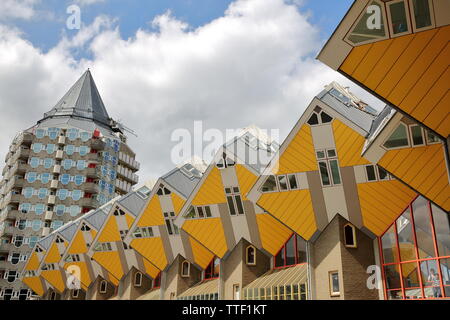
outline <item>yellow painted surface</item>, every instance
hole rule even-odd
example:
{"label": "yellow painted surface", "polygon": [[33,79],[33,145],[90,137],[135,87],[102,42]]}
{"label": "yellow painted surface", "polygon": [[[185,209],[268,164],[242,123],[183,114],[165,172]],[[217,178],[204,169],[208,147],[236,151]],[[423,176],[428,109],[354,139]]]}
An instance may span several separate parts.
{"label": "yellow painted surface", "polygon": [[337,119],[334,119],[332,124],[333,132],[335,140],[337,153],[340,167],[352,166],[359,165],[369,164],[369,162],[361,156],[361,153],[365,142],[365,138],[351,128],[346,125]]}
{"label": "yellow painted surface", "polygon": [[118,286],[119,282],[119,280],[112,275],[112,274],[108,272],[108,281],[110,282],[116,286]]}
{"label": "yellow painted surface", "polygon": [[448,177],[446,169],[444,152],[442,144],[435,144],[428,146],[390,150],[386,152],[379,162],[379,164],[401,180],[446,210],[450,210],[450,204],[448,200],[450,196],[450,187],[448,181]]}
{"label": "yellow painted surface", "polygon": [[67,263],[64,265],[64,269],[67,271],[71,266],[75,266],[79,268],[80,272],[80,280],[83,285],[89,287],[93,280],[93,279],[90,278],[87,265],[86,264],[84,261],[79,261],[81,262],[73,262]]}
{"label": "yellow painted surface", "polygon": [[450,54],[450,25],[382,41],[353,48],[339,69],[352,78],[361,83],[399,108],[446,138],[450,133],[450,97],[449,93],[450,83],[450,72],[449,68]]}
{"label": "yellow painted surface", "polygon": [[153,279],[157,277],[160,272],[160,270],[153,265],[153,264],[149,262],[145,259],[143,259],[143,263],[147,274]]}
{"label": "yellow painted surface", "polygon": [[256,181],[258,177],[248,170],[245,166],[238,164],[235,167],[236,173],[238,180],[240,188],[241,193],[243,200],[248,200],[246,196]]}
{"label": "yellow painted surface", "polygon": [[121,241],[121,239],[117,224],[115,217],[111,214],[107,219],[107,220],[106,224],[98,238],[97,242],[112,242]]}
{"label": "yellow painted surface", "polygon": [[358,184],[357,186],[364,226],[366,227],[375,234],[379,236],[386,230],[404,210],[417,194],[398,180],[390,180],[388,181],[370,182]]}
{"label": "yellow painted surface", "polygon": [[300,129],[284,152],[280,156],[278,163],[278,166],[273,167],[272,173],[277,174],[284,174],[298,172],[305,172],[318,170],[315,155],[310,126],[305,123]]}
{"label": "yellow painted surface", "polygon": [[205,175],[199,183],[203,183],[192,201],[192,205],[198,206],[222,203],[226,203],[225,195],[220,173],[218,168],[214,166],[210,172],[205,178]]}
{"label": "yellow painted surface", "polygon": [[133,239],[130,244],[133,248],[145,258],[154,264],[158,269],[162,270],[166,267],[168,262],[166,256],[162,240],[160,237],[156,237],[152,238],[145,238]]}
{"label": "yellow painted surface", "polygon": [[27,264],[24,269],[27,270],[36,270],[39,268],[40,262],[38,257],[36,253],[37,252],[33,252]]}
{"label": "yellow painted surface", "polygon": [[222,258],[226,252],[228,248],[226,242],[223,227],[220,218],[209,218],[205,219],[200,219],[186,220],[181,228],[184,230],[220,258]]}
{"label": "yellow painted surface", "polygon": [[309,190],[297,190],[295,191],[281,192],[267,193],[263,193],[257,203],[259,205],[306,240],[309,240],[317,229],[311,198]]}
{"label": "yellow painted surface", "polygon": [[95,252],[92,257],[95,260],[117,279],[121,279],[124,274],[120,260],[119,253],[116,251],[111,251],[107,252]]}
{"label": "yellow painted surface", "polygon": [[77,254],[86,253],[88,250],[83,234],[82,230],[78,230],[75,235],[69,248],[68,251],[69,254]]}
{"label": "yellow painted surface", "polygon": [[56,243],[54,242],[53,242],[44,260],[45,263],[57,263],[60,261],[61,257]]}
{"label": "yellow painted surface", "polygon": [[155,194],[149,203],[139,219],[137,226],[142,227],[162,225],[164,224],[164,222],[161,205],[160,204],[159,196]]}
{"label": "yellow painted surface", "polygon": [[135,217],[132,215],[127,213],[125,216],[126,221],[128,228],[129,230],[134,221]]}
{"label": "yellow painted surface", "polygon": [[292,234],[294,232],[288,228],[284,225],[268,214],[257,214],[256,218],[263,248],[271,254],[276,255],[280,249],[286,242]]}
{"label": "yellow painted surface", "polygon": [[63,293],[65,289],[65,284],[62,277],[61,270],[49,270],[47,271],[42,271],[41,273],[41,277],[48,281],[59,293]]}
{"label": "yellow painted surface", "polygon": [[175,212],[176,215],[178,216],[185,202],[185,200],[179,196],[174,192],[172,192],[171,195],[173,205]]}
{"label": "yellow painted surface", "polygon": [[42,297],[44,294],[44,288],[41,281],[40,277],[25,277],[27,278],[23,278],[23,283],[25,284],[37,294]]}
{"label": "yellow painted surface", "polygon": [[202,245],[192,237],[189,237],[189,241],[193,254],[195,262],[196,263],[203,269],[207,269],[206,268],[213,258],[214,254],[208,250]]}

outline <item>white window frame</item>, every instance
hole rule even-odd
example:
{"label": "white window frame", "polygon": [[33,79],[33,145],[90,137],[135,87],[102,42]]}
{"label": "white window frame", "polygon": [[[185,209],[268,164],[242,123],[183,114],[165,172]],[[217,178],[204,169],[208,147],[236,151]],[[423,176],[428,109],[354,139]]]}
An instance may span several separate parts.
{"label": "white window frame", "polygon": [[[410,143],[411,147],[419,147],[424,146],[426,145],[426,141],[425,130],[418,124],[411,124],[409,125],[408,126],[408,131]],[[422,136],[422,140],[423,140],[422,144],[414,144],[413,137],[412,127],[419,127],[421,131]]]}
{"label": "white window frame", "polygon": [[[334,271],[329,271],[328,278],[329,276],[329,292],[331,297],[339,297],[341,293],[340,290],[341,283],[340,279],[339,272],[338,270],[332,270]],[[335,275],[333,274],[337,274],[338,278],[339,291],[333,291],[333,284],[332,275]]]}
{"label": "white window frame", "polygon": [[[348,223],[343,226],[344,239],[344,243],[345,247],[352,248],[357,248],[356,230],[356,227],[349,223]],[[349,227],[352,229],[353,242],[355,243],[353,245],[347,244],[345,234],[346,236],[345,230],[348,226]]]}
{"label": "white window frame", "polygon": [[[250,245],[246,247],[245,255],[246,263],[247,265],[254,266],[256,265],[256,248],[252,245]],[[254,255],[253,260],[254,260],[253,262],[249,262],[249,258],[248,260],[249,254],[249,249],[253,249]]]}
{"label": "white window frame", "polygon": [[[244,201],[242,195],[240,191],[241,191],[239,186],[231,186],[229,187],[225,187],[224,190],[227,199],[227,203],[229,211],[230,216],[234,217],[237,216],[243,216],[246,214],[245,210]],[[234,204],[235,213],[233,216],[231,213],[230,206],[228,201],[228,197],[232,197],[233,206]],[[236,196],[239,196],[242,207],[242,213],[239,212],[237,203]],[[230,189],[231,193],[227,193],[225,189]],[[233,189],[237,188],[238,190],[237,192]]]}
{"label": "white window frame", "polygon": [[[364,168],[366,180],[368,182],[376,182],[383,181],[394,180],[394,179],[384,168],[383,170],[386,171],[387,174],[385,179],[381,179],[380,176],[380,171],[382,168],[377,165],[373,164],[368,164],[370,165],[365,165]],[[375,180],[369,180],[368,174],[367,171],[367,167],[372,167],[374,168],[375,176]]]}
{"label": "white window frame", "polygon": [[[143,278],[143,274],[140,272],[136,272],[134,275],[133,283],[134,287],[140,287],[142,286]],[[137,277],[139,276],[139,281],[137,281]]]}
{"label": "white window frame", "polygon": [[72,292],[72,298],[78,298],[79,296],[79,289],[73,289]]}
{"label": "white window frame", "polygon": [[[179,235],[180,232],[178,227],[176,226],[174,222],[176,218],[176,216],[174,212],[172,211],[166,211],[168,212],[163,212],[163,214],[165,222],[166,229],[169,236],[174,236]],[[171,229],[172,233],[170,233],[168,224],[169,224]]]}
{"label": "white window frame", "polygon": [[431,0],[426,1],[428,2],[428,3],[430,15],[431,25],[427,27],[417,28],[416,29],[416,24],[414,11],[414,7],[412,1],[414,0],[409,0],[408,2],[411,20],[411,26],[414,33],[432,29],[436,27],[435,23],[434,14],[434,10],[433,1]]}
{"label": "white window frame", "polygon": [[[185,260],[182,262],[181,269],[181,277],[189,277],[190,275],[190,269],[191,265],[189,261]],[[186,264],[188,265],[187,269],[188,271],[186,275],[184,272],[184,265]]]}
{"label": "white window frame", "polygon": [[[399,124],[393,128],[393,129],[386,138],[381,145],[382,148],[387,151],[392,150],[402,149],[405,148],[409,148],[412,146],[410,138],[409,130],[409,126],[406,124],[402,122],[399,122]],[[400,125],[403,125],[405,127],[407,135],[407,143],[409,143],[405,146],[391,147],[392,148],[385,147],[386,142],[389,140],[392,135]]]}
{"label": "white window frame", "polygon": [[[108,283],[106,280],[101,280],[99,284],[99,293],[103,294],[107,293]],[[104,286],[104,289],[101,288]]]}
{"label": "white window frame", "polygon": [[[412,26],[411,22],[409,5],[408,1],[402,0],[397,0],[393,1],[387,2],[385,4],[387,15],[387,21],[389,32],[390,38],[394,38],[410,34],[414,31],[412,31]],[[407,21],[408,31],[403,32],[396,34],[394,34],[393,29],[391,13],[391,5],[402,2],[400,3],[404,3],[405,12],[405,16]]]}
{"label": "white window frame", "polygon": [[[337,150],[334,148],[330,148],[328,149],[323,149],[315,150],[315,154],[316,156],[319,174],[322,187],[327,188],[325,187],[341,186],[342,184],[342,175],[340,171],[339,158],[338,160]],[[322,176],[320,170],[320,162],[325,162],[328,175],[330,183],[329,185],[324,185],[323,183]],[[330,161],[336,161],[339,173],[340,183],[335,183],[332,174],[331,166]],[[325,156],[326,157],[318,159],[317,153],[319,152],[324,152]],[[327,152],[331,150],[334,150],[335,154],[335,156],[333,157],[329,157]]]}

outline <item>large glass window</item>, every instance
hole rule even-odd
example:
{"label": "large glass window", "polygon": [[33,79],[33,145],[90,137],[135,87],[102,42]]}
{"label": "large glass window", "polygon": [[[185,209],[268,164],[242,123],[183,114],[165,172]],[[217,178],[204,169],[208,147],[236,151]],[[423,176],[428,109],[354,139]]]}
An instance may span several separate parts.
{"label": "large glass window", "polygon": [[450,222],[448,214],[424,198],[419,196],[412,202],[381,237],[380,241],[383,265],[384,283],[387,299],[422,299],[450,297],[450,280],[447,266],[450,256]]}
{"label": "large glass window", "polygon": [[347,40],[353,44],[361,44],[369,42],[386,38],[387,34],[385,28],[384,13],[384,6],[377,1],[372,1],[365,9],[361,15],[358,21],[347,36]]}
{"label": "large glass window", "polygon": [[429,0],[412,0],[412,5],[414,13],[415,28],[417,29],[426,28],[432,26],[432,23],[430,9],[430,5]]}
{"label": "large glass window", "polygon": [[407,128],[405,127],[407,126],[402,123],[399,124],[399,125],[384,144],[383,146],[388,149],[393,148],[404,147],[409,146]]}
{"label": "large glass window", "polygon": [[403,34],[409,31],[408,21],[407,14],[407,9],[403,0],[393,2],[388,4],[389,16],[391,31],[393,35]]}
{"label": "large glass window", "polygon": [[316,151],[316,155],[318,163],[319,170],[321,177],[322,185],[325,186],[337,185],[341,184],[341,180],[339,166],[335,149],[330,149],[326,150],[320,150]]}
{"label": "large glass window", "polygon": [[306,257],[306,243],[298,234],[293,234],[289,239],[283,246],[274,258],[274,268],[281,268],[303,263],[307,262]]}

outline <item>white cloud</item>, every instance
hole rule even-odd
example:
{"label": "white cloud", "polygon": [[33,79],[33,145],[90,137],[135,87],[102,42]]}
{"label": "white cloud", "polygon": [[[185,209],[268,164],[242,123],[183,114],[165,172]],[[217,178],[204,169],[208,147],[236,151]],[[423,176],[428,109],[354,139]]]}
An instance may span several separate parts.
{"label": "white cloud", "polygon": [[105,2],[105,0],[75,0],[75,3],[80,4],[78,5],[86,6],[98,3]]}
{"label": "white cloud", "polygon": [[34,7],[40,0],[0,0],[0,20],[11,18],[29,19],[32,18],[35,13]]}
{"label": "white cloud", "polygon": [[[0,150],[3,155],[15,132],[33,123],[51,108],[86,68],[90,67],[110,115],[136,131],[140,137],[130,139],[141,165],[141,181],[163,174],[174,166],[170,159],[170,150],[176,143],[170,141],[171,133],[178,128],[193,129],[193,120],[203,120],[203,128],[238,128],[253,124],[266,128],[279,128],[284,139],[312,98],[333,79],[346,85],[368,102],[379,103],[349,81],[314,59],[323,42],[317,30],[297,8],[280,0],[238,0],[231,5],[224,16],[196,29],[191,28],[168,13],[153,19],[153,30],[138,30],[134,38],[122,39],[118,27],[114,28],[108,19],[102,18],[70,40],[66,39],[48,53],[42,53],[18,34],[7,29],[0,29],[0,83],[7,83],[0,87],[0,113],[5,119],[0,131]],[[69,50],[90,43],[93,60],[75,61]]]}

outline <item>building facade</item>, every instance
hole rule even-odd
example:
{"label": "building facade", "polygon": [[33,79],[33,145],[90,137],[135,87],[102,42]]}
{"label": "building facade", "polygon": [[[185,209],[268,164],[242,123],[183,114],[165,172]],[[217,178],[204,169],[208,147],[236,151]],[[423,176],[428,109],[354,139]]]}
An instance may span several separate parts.
{"label": "building facade", "polygon": [[39,240],[69,222],[106,203],[117,196],[128,193],[138,181],[136,172],[139,168],[134,153],[127,144],[126,136],[122,126],[109,117],[89,69],[82,76],[53,108],[34,126],[18,134],[12,143],[6,156],[0,190],[0,297],[4,299],[25,299],[32,294],[18,279],[23,267],[33,248]]}

